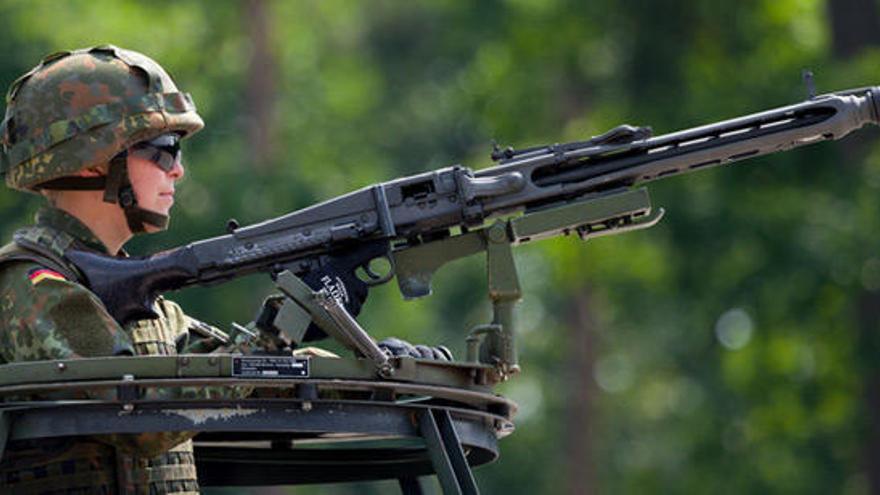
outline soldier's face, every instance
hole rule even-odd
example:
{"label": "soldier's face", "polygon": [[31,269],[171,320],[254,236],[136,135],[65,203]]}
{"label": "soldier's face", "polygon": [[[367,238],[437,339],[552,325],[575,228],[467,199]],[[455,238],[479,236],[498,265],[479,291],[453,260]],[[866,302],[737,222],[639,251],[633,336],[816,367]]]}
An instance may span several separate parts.
{"label": "soldier's face", "polygon": [[[161,214],[168,215],[174,202],[175,183],[184,176],[184,169],[179,158],[174,160],[172,167],[161,168],[159,164],[148,158],[135,153],[129,153],[128,160],[128,173],[138,204],[142,208]],[[150,232],[159,230],[147,224],[147,231]]]}

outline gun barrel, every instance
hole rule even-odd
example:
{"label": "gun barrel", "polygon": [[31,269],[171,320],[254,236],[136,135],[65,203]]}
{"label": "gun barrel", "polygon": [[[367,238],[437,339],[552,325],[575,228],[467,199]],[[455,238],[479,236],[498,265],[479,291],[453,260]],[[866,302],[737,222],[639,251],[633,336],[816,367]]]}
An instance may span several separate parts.
{"label": "gun barrel", "polygon": [[641,183],[677,174],[724,164],[785,150],[825,140],[838,139],[867,124],[880,125],[880,86],[819,96],[801,103],[668,134],[622,144],[604,145],[589,145],[557,152],[550,146],[545,153],[531,153],[525,158],[514,158],[494,167],[477,172],[479,178],[517,171],[527,178],[527,189],[520,194],[489,199],[483,207],[488,211],[509,209],[522,201],[525,194],[538,206],[543,201],[554,201],[560,194],[573,196]]}

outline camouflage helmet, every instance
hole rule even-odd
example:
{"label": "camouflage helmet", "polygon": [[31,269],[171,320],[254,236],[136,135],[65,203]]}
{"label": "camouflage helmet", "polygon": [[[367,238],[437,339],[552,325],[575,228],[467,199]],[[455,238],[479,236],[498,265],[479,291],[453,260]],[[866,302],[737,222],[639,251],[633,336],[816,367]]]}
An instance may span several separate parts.
{"label": "camouflage helmet", "polygon": [[0,168],[9,187],[21,190],[37,190],[41,183],[71,175],[86,168],[107,163],[117,154],[135,144],[173,131],[188,136],[201,129],[204,125],[189,94],[180,92],[171,78],[155,61],[140,53],[106,45],[86,49],[54,53],[11,85],[6,98],[6,113],[2,125]]}

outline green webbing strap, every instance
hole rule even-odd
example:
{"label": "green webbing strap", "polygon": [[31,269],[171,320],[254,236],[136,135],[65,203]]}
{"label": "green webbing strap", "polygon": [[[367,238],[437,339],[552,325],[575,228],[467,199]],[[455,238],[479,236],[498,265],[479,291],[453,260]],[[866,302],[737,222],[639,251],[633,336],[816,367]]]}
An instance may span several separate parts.
{"label": "green webbing strap", "polygon": [[91,177],[67,176],[62,177],[38,184],[33,188],[39,190],[73,190],[77,191],[94,190],[104,190],[106,183],[106,176]]}
{"label": "green webbing strap", "polygon": [[52,248],[39,243],[39,237],[34,230],[26,227],[16,232],[13,237],[13,242],[0,248],[0,264],[15,261],[28,261],[36,263],[61,273],[69,280],[81,283],[83,278],[74,265],[65,260],[56,250],[61,252],[72,243],[72,239],[51,239]]}
{"label": "green webbing strap", "polygon": [[21,228],[14,232],[13,239],[19,245],[25,244],[25,248],[33,244],[41,246],[37,250],[44,248],[50,250],[49,257],[55,259],[61,259],[68,248],[76,242],[75,238],[66,232],[55,229],[49,229],[39,225],[32,225]]}
{"label": "green webbing strap", "polygon": [[127,171],[127,151],[123,151],[111,159],[109,167],[108,173],[105,179],[103,201],[109,203],[117,203],[124,208],[126,204],[135,202],[133,192],[129,191],[128,194],[129,198],[120,198],[120,191],[124,188],[132,189],[128,178]]}
{"label": "green webbing strap", "polygon": [[15,239],[15,245],[20,248],[18,253],[11,254],[5,258],[0,258],[0,262],[8,260],[17,260],[32,261],[58,272],[65,276],[68,280],[80,282],[83,278],[77,270],[69,263],[59,257],[49,249],[39,244],[31,242],[26,239]]}

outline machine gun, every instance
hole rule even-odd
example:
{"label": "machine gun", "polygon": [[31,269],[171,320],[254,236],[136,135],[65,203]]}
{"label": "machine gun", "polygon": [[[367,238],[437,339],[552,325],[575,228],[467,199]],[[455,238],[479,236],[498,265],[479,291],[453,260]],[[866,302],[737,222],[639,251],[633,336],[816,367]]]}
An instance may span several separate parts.
{"label": "machine gun", "polygon": [[[467,360],[495,367],[494,380],[503,380],[518,369],[514,340],[513,305],[521,297],[510,246],[559,235],[576,234],[584,239],[649,227],[660,221],[664,210],[652,208],[647,190],[636,186],[665,177],[713,167],[827,140],[838,139],[868,123],[880,124],[880,86],[812,96],[800,103],[659,136],[652,136],[651,128],[622,125],[589,140],[521,149],[497,149],[491,155],[497,165],[477,171],[458,165],[383,182],[244,228],[231,221],[226,235],[202,240],[144,258],[117,259],[74,250],[65,254],[80,269],[87,284],[120,323],[151,316],[152,301],[157,294],[194,285],[207,285],[258,272],[268,272],[291,301],[271,316],[275,324],[294,344],[302,340],[305,329],[312,321],[334,337],[375,361],[381,374],[389,373],[388,360],[353,318],[361,303],[350,305],[343,281],[325,276],[324,289],[316,292],[302,280],[330,265],[370,287],[396,278],[405,299],[429,295],[432,273],[448,261],[483,251],[487,252],[489,293],[494,309],[493,322],[474,328],[468,339]],[[390,261],[387,273],[375,273],[370,262],[380,257]]]}
{"label": "machine gun", "polygon": [[[195,453],[203,486],[252,486],[397,478],[403,493],[423,493],[418,477],[436,473],[444,493],[479,493],[470,467],[493,461],[499,454],[497,440],[512,433],[516,404],[495,393],[493,386],[518,370],[512,309],[520,295],[511,246],[554,236],[575,234],[585,239],[653,226],[662,218],[662,209],[653,209],[647,191],[637,186],[652,180],[841,137],[869,123],[880,124],[880,86],[817,96],[798,104],[656,137],[647,128],[624,125],[586,141],[522,149],[495,149],[496,166],[477,171],[455,166],[381,183],[245,228],[230,221],[228,234],[138,259],[118,259],[70,249],[65,254],[119,322],[151,316],[152,299],[159,293],[193,285],[212,284],[257,272],[269,273],[286,297],[261,317],[260,328],[275,329],[294,345],[304,340],[312,323],[362,355],[337,358],[227,354],[119,357],[12,363],[0,366],[0,458],[6,443],[83,435],[128,434],[161,431],[197,432]],[[396,279],[405,298],[429,295],[432,274],[448,261],[486,251],[489,293],[494,309],[493,322],[474,328],[468,336],[465,363],[386,356],[354,319],[369,287]],[[251,387],[255,392],[245,399],[151,400],[144,391],[195,386]],[[57,400],[57,395],[99,389],[116,394],[112,400]],[[381,257],[390,261],[387,271],[377,273],[371,262]]]}

